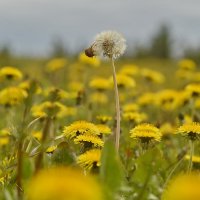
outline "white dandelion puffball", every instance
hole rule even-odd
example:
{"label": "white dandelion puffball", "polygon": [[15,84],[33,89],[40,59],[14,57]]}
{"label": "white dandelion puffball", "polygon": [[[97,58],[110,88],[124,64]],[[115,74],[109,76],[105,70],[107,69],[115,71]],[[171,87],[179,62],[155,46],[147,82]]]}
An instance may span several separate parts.
{"label": "white dandelion puffball", "polygon": [[96,56],[102,55],[109,58],[113,58],[115,59],[119,57],[123,54],[124,54],[126,47],[126,41],[124,37],[119,33],[115,31],[105,31],[103,32],[102,32],[95,37],[95,40],[93,44],[91,45],[90,50],[92,50],[93,55],[98,55]]}

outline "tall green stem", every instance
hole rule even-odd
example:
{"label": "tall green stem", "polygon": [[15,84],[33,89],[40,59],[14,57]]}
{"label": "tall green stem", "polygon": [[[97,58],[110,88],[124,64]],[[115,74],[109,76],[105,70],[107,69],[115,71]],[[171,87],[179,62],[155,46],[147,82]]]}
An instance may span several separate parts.
{"label": "tall green stem", "polygon": [[112,63],[113,79],[114,85],[115,97],[115,101],[116,121],[115,137],[115,147],[117,152],[119,151],[119,147],[120,135],[120,111],[119,96],[117,83],[116,74],[114,60],[112,57],[111,61],[112,59]]}
{"label": "tall green stem", "polygon": [[192,169],[193,164],[192,159],[194,152],[194,141],[190,140],[190,158],[188,168],[188,173],[190,173]]}

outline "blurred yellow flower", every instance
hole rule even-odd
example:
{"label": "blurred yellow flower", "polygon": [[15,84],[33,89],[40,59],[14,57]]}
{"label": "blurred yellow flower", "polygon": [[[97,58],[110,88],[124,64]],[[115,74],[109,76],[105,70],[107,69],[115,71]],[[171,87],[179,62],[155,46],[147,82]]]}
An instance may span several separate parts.
{"label": "blurred yellow flower", "polygon": [[98,57],[94,57],[90,58],[92,57],[88,57],[84,54],[86,53],[82,53],[79,55],[79,59],[80,63],[95,67],[99,67],[100,65],[100,59]]}
{"label": "blurred yellow flower", "polygon": [[[126,75],[122,74],[117,74],[116,76],[117,80],[117,84],[119,88],[134,88],[136,85],[135,80],[132,78]],[[113,84],[113,79],[111,78],[110,79],[110,80]]]}
{"label": "blurred yellow flower", "polygon": [[164,82],[165,80],[165,76],[161,73],[157,71],[145,68],[141,69],[141,76],[145,78],[147,81],[160,84]]}
{"label": "blurred yellow flower", "polygon": [[170,182],[168,186],[165,190],[163,194],[161,199],[164,200],[199,200],[200,198],[200,189],[199,191],[200,185],[200,177],[199,173],[195,172],[192,173],[184,174],[179,175]]}
{"label": "blurred yellow flower", "polygon": [[16,68],[14,67],[8,66],[6,66],[0,69],[0,80],[6,80],[4,79],[11,80],[21,80],[23,76],[22,72]]}
{"label": "blurred yellow flower", "polygon": [[57,149],[57,145],[52,145],[54,146],[50,146],[46,149],[46,153],[52,153]]}
{"label": "blurred yellow flower", "polygon": [[155,93],[153,93],[147,92],[149,93],[145,93],[138,97],[137,102],[138,104],[142,106],[151,105],[155,103]]}
{"label": "blurred yellow flower", "polygon": [[46,70],[49,72],[54,72],[60,69],[65,67],[67,64],[68,63],[66,59],[64,58],[55,58],[51,60],[47,63],[46,68]]}
{"label": "blurred yellow flower", "polygon": [[106,90],[111,89],[111,85],[109,80],[105,78],[101,78],[99,76],[99,78],[97,77],[90,81],[89,86],[94,89],[101,91],[102,91]]}
{"label": "blurred yellow flower", "polygon": [[193,60],[189,59],[183,59],[179,61],[178,64],[178,65],[180,69],[189,70],[194,70],[196,68],[196,64]]}
{"label": "blurred yellow flower", "polygon": [[47,169],[40,171],[37,175],[32,178],[25,191],[29,200],[103,200],[102,195],[101,189],[94,178],[89,175],[85,176],[83,173],[78,170],[70,168],[58,167],[57,168]]}
{"label": "blurred yellow flower", "polygon": [[137,65],[131,64],[125,64],[125,66],[124,64],[119,72],[121,74],[128,75],[129,76],[133,76],[138,74],[139,72],[139,67]]}
{"label": "blurred yellow flower", "polygon": [[[198,156],[194,156],[193,154],[192,158],[192,162],[195,163],[200,163],[200,157]],[[184,159],[185,157],[185,160],[190,160],[190,155],[185,155]]]}
{"label": "blurred yellow flower", "polygon": [[125,104],[123,107],[123,111],[126,112],[134,112],[139,110],[139,105],[135,103],[127,103],[129,104]]}
{"label": "blurred yellow flower", "polygon": [[77,162],[81,167],[82,167],[87,170],[91,170],[93,168],[98,167],[100,166],[101,150],[99,149],[94,149],[90,150],[79,156],[78,155]]}
{"label": "blurred yellow flower", "polygon": [[108,98],[107,95],[102,92],[95,92],[91,94],[90,97],[90,101],[93,103],[102,104],[106,104],[108,102]]}
{"label": "blurred yellow flower", "polygon": [[200,84],[198,83],[190,83],[192,84],[188,84],[185,88],[185,90],[189,92],[192,97],[196,97],[200,95]]}
{"label": "blurred yellow flower", "polygon": [[95,118],[97,118],[97,120],[99,120],[101,124],[103,124],[107,123],[107,122],[112,120],[112,117],[107,115],[99,115]]}
{"label": "blurred yellow flower", "polygon": [[147,120],[148,117],[147,116],[145,113],[133,112],[132,112],[128,111],[130,112],[124,112],[122,116],[123,116],[123,119],[129,121],[137,123],[145,122],[143,121]]}
{"label": "blurred yellow flower", "polygon": [[7,106],[11,106],[19,104],[25,99],[28,95],[26,91],[19,87],[8,87],[0,91],[0,104]]}
{"label": "blurred yellow flower", "polygon": [[42,131],[32,131],[31,135],[36,139],[39,141],[41,140],[42,136]]}

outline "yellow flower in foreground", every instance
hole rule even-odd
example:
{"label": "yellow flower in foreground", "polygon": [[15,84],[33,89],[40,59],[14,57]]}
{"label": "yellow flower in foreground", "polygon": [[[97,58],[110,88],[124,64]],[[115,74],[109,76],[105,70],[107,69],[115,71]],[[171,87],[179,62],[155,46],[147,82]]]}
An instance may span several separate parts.
{"label": "yellow flower in foreground", "polygon": [[196,173],[192,172],[194,173],[180,175],[174,179],[169,183],[169,185],[164,192],[161,199],[164,200],[199,200],[200,198],[200,177],[199,173]]}
{"label": "yellow flower in foreground", "polygon": [[92,57],[88,57],[84,54],[86,53],[82,53],[79,55],[79,59],[80,63],[81,63],[91,66],[95,67],[99,67],[100,66],[100,62],[99,58],[95,57],[90,58]]}
{"label": "yellow flower in foreground", "polygon": [[82,135],[78,135],[74,140],[74,141],[76,144],[83,143],[81,144],[85,143],[89,144],[88,143],[94,146],[95,147],[103,147],[104,143],[102,140],[102,139],[95,135],[89,134],[86,134]]}
{"label": "yellow flower in foreground", "polygon": [[178,128],[177,133],[179,133],[184,136],[188,137],[188,139],[192,140],[196,140],[200,138],[200,123],[196,122],[194,122],[190,123],[184,124]]}
{"label": "yellow flower in foreground", "polygon": [[151,141],[160,141],[161,139],[162,134],[161,133],[159,129],[153,125],[151,124],[144,123],[139,125],[138,125],[130,131],[131,136],[130,137],[135,139],[139,139],[142,143],[147,143]]}
{"label": "yellow flower in foreground", "polygon": [[194,70],[196,68],[196,64],[193,60],[189,59],[183,59],[181,60],[180,60],[178,64],[180,68],[180,69],[189,70]]}
{"label": "yellow flower in foreground", "polygon": [[33,137],[39,141],[41,140],[42,136],[42,131],[33,131],[31,134]]}
{"label": "yellow flower in foreground", "polygon": [[78,164],[85,169],[90,170],[94,167],[95,169],[95,167],[99,167],[100,166],[101,150],[99,149],[93,149],[91,150],[90,150],[79,156],[78,155],[77,162]]}
{"label": "yellow flower in foreground", "polygon": [[53,72],[58,70],[66,66],[67,64],[67,60],[64,58],[55,58],[51,60],[47,63],[46,68],[46,70],[49,72]]}
{"label": "yellow flower in foreground", "polygon": [[92,123],[85,121],[77,121],[68,126],[65,126],[64,129],[63,134],[68,138],[73,138],[79,135],[90,134],[95,135],[99,135],[100,133],[98,128]]}
{"label": "yellow flower in foreground", "polygon": [[21,80],[23,76],[21,71],[14,67],[8,66],[6,66],[0,69],[0,80],[6,80],[4,79],[11,80]]}
{"label": "yellow flower in foreground", "polygon": [[26,193],[29,200],[102,200],[102,195],[100,186],[98,185],[96,181],[93,177],[88,175],[86,176],[78,170],[70,168],[58,167],[56,168],[48,169],[40,171],[36,176],[32,178],[32,179],[28,185]]}
{"label": "yellow flower in foreground", "polygon": [[19,104],[25,99],[28,95],[26,91],[18,87],[9,87],[7,88],[6,88],[0,91],[0,104],[7,106],[11,106]]}

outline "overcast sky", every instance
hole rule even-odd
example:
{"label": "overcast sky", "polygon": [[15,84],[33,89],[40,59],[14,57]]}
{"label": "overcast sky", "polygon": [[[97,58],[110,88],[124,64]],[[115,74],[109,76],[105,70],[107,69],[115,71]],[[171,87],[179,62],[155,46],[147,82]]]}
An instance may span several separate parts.
{"label": "overcast sky", "polygon": [[24,53],[43,54],[48,51],[52,39],[56,37],[61,37],[65,44],[69,44],[71,49],[75,49],[90,42],[98,32],[109,29],[118,31],[124,34],[128,41],[141,42],[148,41],[148,39],[156,30],[159,24],[164,22],[170,24],[174,38],[176,37],[177,45],[185,45],[190,43],[194,45],[200,44],[200,0],[0,0],[0,45],[8,43],[18,52]]}

